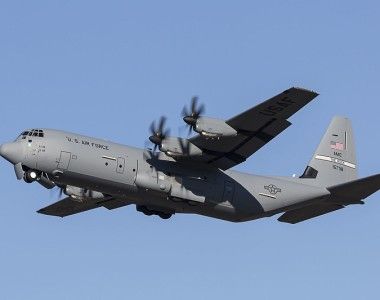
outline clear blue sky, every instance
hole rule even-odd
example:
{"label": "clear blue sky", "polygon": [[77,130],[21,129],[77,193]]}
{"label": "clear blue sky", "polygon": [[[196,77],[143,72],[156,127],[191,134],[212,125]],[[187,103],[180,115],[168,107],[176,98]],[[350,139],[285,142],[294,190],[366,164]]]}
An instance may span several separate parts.
{"label": "clear blue sky", "polygon": [[[380,172],[379,145],[380,7],[377,1],[115,1],[0,1],[0,101],[1,105],[0,142],[12,140],[23,128],[42,127],[63,129],[137,146],[144,146],[150,122],[163,114],[167,115],[174,134],[181,125],[180,110],[195,94],[206,104],[208,116],[227,118],[291,86],[300,86],[319,91],[320,97],[292,118],[293,126],[236,169],[259,174],[289,175],[302,173],[332,116],[337,114],[351,117],[355,129],[360,176],[366,176]],[[0,160],[1,207],[0,211],[0,299],[230,299],[259,297],[263,299],[367,299],[377,297],[380,274],[380,194],[372,196],[364,206],[353,206],[329,215],[293,226],[278,222],[273,218],[238,224],[192,215],[177,215],[167,221],[137,213],[133,206],[111,211],[100,209],[63,219],[40,215],[34,212],[57,198],[36,184],[29,185],[16,181],[11,164]]]}

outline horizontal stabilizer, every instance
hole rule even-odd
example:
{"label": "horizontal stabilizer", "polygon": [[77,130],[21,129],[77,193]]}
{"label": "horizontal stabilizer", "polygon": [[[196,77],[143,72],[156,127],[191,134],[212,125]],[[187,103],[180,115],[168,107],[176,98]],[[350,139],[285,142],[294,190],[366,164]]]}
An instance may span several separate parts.
{"label": "horizontal stabilizer", "polygon": [[326,214],[345,207],[346,205],[353,204],[362,204],[362,200],[373,194],[380,189],[380,174],[352,181],[327,188],[331,192],[329,198],[325,199],[321,202],[285,212],[284,214],[280,216],[279,221],[293,224],[301,222],[321,215]]}
{"label": "horizontal stabilizer", "polygon": [[316,217],[332,212],[339,209],[344,208],[344,206],[339,204],[329,203],[319,203],[297,209],[291,210],[286,212],[278,218],[278,221],[293,224],[297,223]]}
{"label": "horizontal stabilizer", "polygon": [[358,201],[366,198],[380,189],[380,174],[375,175],[348,182],[327,188],[330,192],[333,197],[342,201]]}

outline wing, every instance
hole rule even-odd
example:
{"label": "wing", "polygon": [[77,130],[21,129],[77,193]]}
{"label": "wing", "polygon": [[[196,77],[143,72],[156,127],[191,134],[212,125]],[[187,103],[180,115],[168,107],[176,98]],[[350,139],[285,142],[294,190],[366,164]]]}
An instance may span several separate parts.
{"label": "wing", "polygon": [[312,91],[293,87],[250,109],[226,121],[227,124],[237,130],[238,134],[233,137],[222,137],[218,140],[214,139],[207,139],[199,135],[189,139],[193,144],[202,149],[205,157],[204,162],[225,170],[234,166],[244,161],[250,156],[291,125],[287,119],[316,97],[318,94]]}
{"label": "wing", "polygon": [[97,208],[102,206],[108,209],[112,209],[127,205],[128,204],[123,201],[118,200],[111,197],[106,199],[88,199],[81,201],[74,199],[70,197],[67,197],[63,199],[39,210],[37,212],[42,214],[63,217],[74,214]]}

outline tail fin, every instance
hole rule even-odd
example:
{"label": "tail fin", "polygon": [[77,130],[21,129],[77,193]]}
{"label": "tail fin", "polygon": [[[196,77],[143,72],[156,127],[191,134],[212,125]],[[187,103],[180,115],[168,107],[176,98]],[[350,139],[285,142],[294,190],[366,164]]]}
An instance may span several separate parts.
{"label": "tail fin", "polygon": [[304,173],[300,178],[314,178],[319,185],[327,187],[337,185],[357,179],[357,171],[355,147],[352,127],[349,119],[342,117],[334,117],[330,124],[319,145]]}

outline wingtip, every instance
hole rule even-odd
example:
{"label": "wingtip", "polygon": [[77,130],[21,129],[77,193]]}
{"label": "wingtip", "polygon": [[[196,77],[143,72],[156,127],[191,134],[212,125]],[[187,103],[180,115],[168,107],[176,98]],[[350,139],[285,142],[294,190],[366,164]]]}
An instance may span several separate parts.
{"label": "wingtip", "polygon": [[306,92],[314,95],[314,97],[316,97],[320,94],[318,92],[304,88],[300,87],[293,87],[290,89],[294,89],[302,92]]}
{"label": "wingtip", "polygon": [[49,215],[49,213],[43,208],[40,209],[36,211],[38,214]]}

